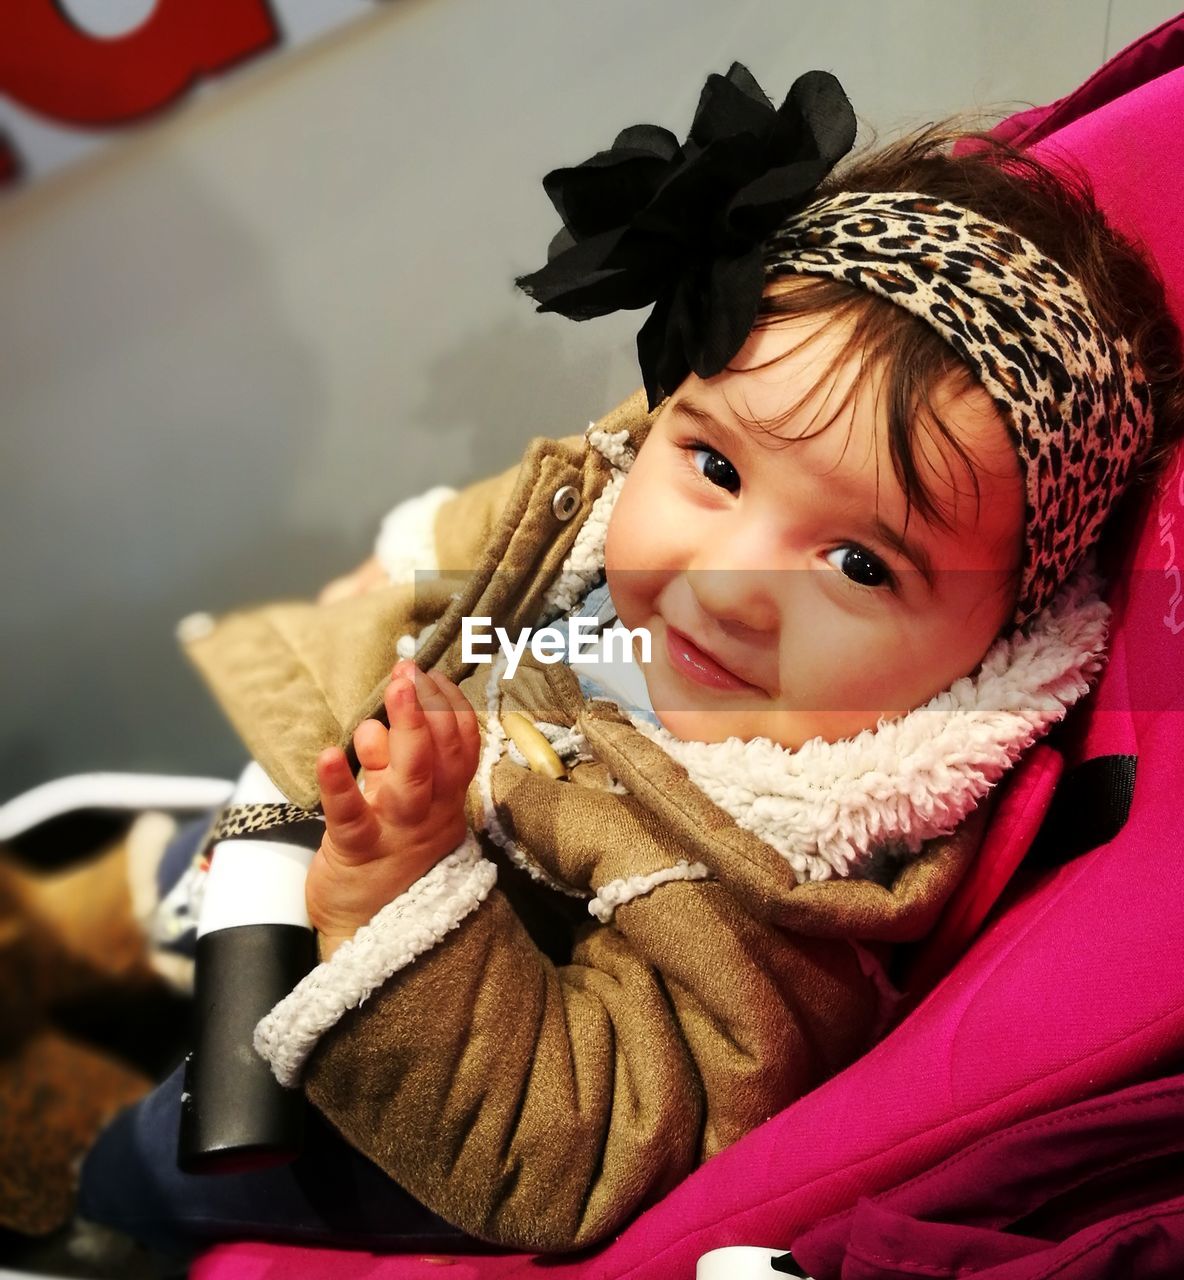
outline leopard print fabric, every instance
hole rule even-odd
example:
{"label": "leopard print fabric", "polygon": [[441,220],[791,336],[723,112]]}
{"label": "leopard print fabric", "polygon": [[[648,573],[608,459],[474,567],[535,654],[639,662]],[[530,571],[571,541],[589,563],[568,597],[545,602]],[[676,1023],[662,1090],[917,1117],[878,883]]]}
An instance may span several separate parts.
{"label": "leopard print fabric", "polygon": [[876,294],[916,315],[937,330],[976,374],[1004,416],[1020,459],[1026,487],[1025,556],[1015,622],[1021,624],[1046,605],[1097,538],[1105,519],[1151,439],[1150,389],[1125,339],[1103,333],[1080,284],[1027,240],[966,209],[917,193],[847,193],[813,203],[785,223],[768,242],[765,254],[766,279],[790,273],[826,275]]}
{"label": "leopard print fabric", "polygon": [[267,833],[283,830],[285,837],[291,836],[294,828],[323,828],[323,818],[319,814],[292,803],[253,803],[226,807],[218,813],[203,843],[208,847],[222,840],[248,836],[263,837]]}

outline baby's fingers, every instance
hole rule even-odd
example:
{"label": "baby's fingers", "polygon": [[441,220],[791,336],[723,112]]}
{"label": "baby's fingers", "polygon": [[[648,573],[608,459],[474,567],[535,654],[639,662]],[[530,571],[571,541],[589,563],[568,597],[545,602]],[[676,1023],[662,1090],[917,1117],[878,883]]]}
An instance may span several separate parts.
{"label": "baby's fingers", "polygon": [[434,769],[432,736],[422,707],[417,696],[416,683],[429,684],[425,676],[417,673],[414,684],[410,677],[396,676],[388,687],[385,702],[390,724],[388,741],[390,761],[382,792],[382,807],[394,819],[409,822],[419,822],[427,813],[431,805]]}
{"label": "baby's fingers", "polygon": [[455,711],[449,699],[440,688],[445,678],[436,672],[423,673],[416,689],[426,717],[432,740],[433,754],[433,795],[438,799],[455,792],[453,775],[460,748]]}
{"label": "baby's fingers", "polygon": [[354,732],[353,743],[359,763],[368,773],[378,772],[386,768],[389,762],[388,735],[387,726],[375,719],[369,719],[360,723]]}
{"label": "baby's fingers", "polygon": [[324,749],[317,761],[317,776],[326,824],[326,836],[336,853],[349,860],[362,861],[375,856],[380,835],[380,826],[370,806],[360,792],[344,753],[338,747]]}
{"label": "baby's fingers", "polygon": [[440,694],[445,700],[451,712],[448,741],[448,755],[444,762],[444,784],[454,791],[466,788],[476,771],[481,747],[480,727],[472,705],[454,682],[436,671],[431,676]]}

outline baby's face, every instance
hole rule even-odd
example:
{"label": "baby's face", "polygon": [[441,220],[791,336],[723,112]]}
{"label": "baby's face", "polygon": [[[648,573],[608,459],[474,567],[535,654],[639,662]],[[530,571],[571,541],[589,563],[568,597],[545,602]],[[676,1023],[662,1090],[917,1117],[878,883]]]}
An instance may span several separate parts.
{"label": "baby's face", "polygon": [[[934,407],[973,461],[981,499],[976,503],[972,480],[946,441],[924,437],[921,477],[948,516],[950,528],[928,523],[913,509],[906,526],[906,499],[893,471],[882,413],[874,403],[879,380],[870,380],[835,414],[856,377],[855,361],[840,366],[833,378],[821,378],[843,335],[820,319],[796,319],[754,331],[728,371],[706,381],[689,376],[655,421],[617,500],[608,531],[605,572],[623,625],[651,631],[651,660],[644,669],[651,701],[662,724],[678,738],[710,742],[762,736],[793,749],[816,737],[835,742],[920,705],[975,667],[1014,612],[1022,550],[1023,481],[1003,420],[981,387],[936,396]],[[807,394],[805,405],[770,435],[746,425],[737,414],[762,424],[775,420]]]}

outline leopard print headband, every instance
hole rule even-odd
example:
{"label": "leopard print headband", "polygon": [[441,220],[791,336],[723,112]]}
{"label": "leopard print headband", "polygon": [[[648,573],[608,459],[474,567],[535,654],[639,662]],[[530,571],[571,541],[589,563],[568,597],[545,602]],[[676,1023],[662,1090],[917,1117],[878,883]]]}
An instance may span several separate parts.
{"label": "leopard print headband", "polygon": [[970,211],[918,193],[847,193],[815,202],[785,222],[766,244],[765,279],[796,273],[829,276],[881,296],[926,321],[968,363],[1004,415],[1020,460],[1026,488],[1025,555],[1015,622],[1020,625],[1045,606],[1099,536],[1102,525],[1151,439],[1150,388],[1126,341],[1103,332],[1079,283],[1021,236]]}

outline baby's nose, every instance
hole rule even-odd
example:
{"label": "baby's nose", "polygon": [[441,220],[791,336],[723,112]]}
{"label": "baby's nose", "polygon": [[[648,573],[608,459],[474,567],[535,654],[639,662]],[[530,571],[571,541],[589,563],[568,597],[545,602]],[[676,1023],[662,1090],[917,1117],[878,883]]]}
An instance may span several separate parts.
{"label": "baby's nose", "polygon": [[779,611],[775,586],[776,571],[766,570],[725,568],[690,570],[686,576],[691,590],[703,611],[724,627],[732,629],[739,639],[745,631],[766,634],[777,630],[779,623]]}

